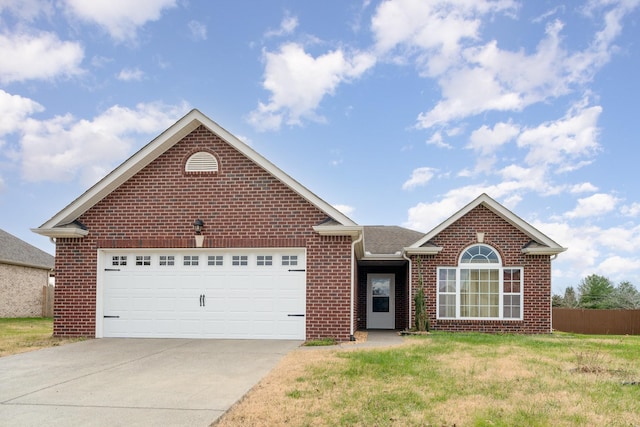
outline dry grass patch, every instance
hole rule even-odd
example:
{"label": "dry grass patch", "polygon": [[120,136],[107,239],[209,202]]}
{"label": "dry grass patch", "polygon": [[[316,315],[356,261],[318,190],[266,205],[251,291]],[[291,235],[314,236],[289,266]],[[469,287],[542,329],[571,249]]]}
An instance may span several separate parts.
{"label": "dry grass patch", "polygon": [[0,357],[49,347],[58,346],[70,342],[74,342],[82,339],[55,338],[52,336],[53,330],[53,323],[51,318],[2,318],[0,321]]}
{"label": "dry grass patch", "polygon": [[267,427],[278,425],[303,425],[298,423],[305,414],[324,411],[327,404],[314,391],[319,391],[315,384],[322,379],[311,378],[310,373],[326,365],[335,366],[340,364],[344,365],[346,361],[337,357],[337,350],[319,348],[310,350],[304,349],[299,349],[286,355],[273,370],[238,403],[229,410],[215,425],[219,427],[244,426]]}
{"label": "dry grass patch", "polygon": [[[603,337],[529,336],[436,333],[426,337],[408,338],[404,345],[388,349],[366,350],[342,346],[338,349],[300,350],[290,353],[271,374],[220,420],[219,426],[255,425],[260,426],[280,425],[303,426],[345,425],[354,426],[448,426],[579,425],[640,426],[640,385],[634,385],[633,379],[640,380],[640,336],[623,339]],[[597,365],[606,369],[578,369],[582,362],[576,355],[595,353],[603,356],[596,357]]]}

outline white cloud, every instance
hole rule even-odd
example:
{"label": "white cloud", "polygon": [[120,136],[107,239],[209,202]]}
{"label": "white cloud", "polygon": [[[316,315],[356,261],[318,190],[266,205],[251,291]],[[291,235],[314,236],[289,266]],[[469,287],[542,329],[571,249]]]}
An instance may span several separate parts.
{"label": "white cloud", "polygon": [[49,0],[22,0],[18,1],[14,0],[0,0],[0,12],[7,10],[15,16],[24,21],[31,21],[37,17],[43,15],[51,15],[53,11],[53,3]]}
{"label": "white cloud", "polygon": [[498,173],[501,177],[503,181],[501,185],[505,186],[508,182],[512,184],[512,190],[517,191],[525,190],[530,191],[536,191],[540,193],[547,193],[553,190],[552,189],[547,181],[546,174],[542,168],[531,167],[529,168],[521,166],[517,164],[511,164],[499,170]]}
{"label": "white cloud", "polygon": [[414,169],[410,179],[403,183],[402,188],[404,190],[409,190],[414,188],[418,186],[423,186],[427,184],[433,177],[435,175],[436,169],[428,167],[419,167],[421,168]]}
{"label": "white cloud", "polygon": [[582,183],[571,186],[570,191],[569,189],[570,192],[575,194],[593,192],[598,191],[598,188],[592,184],[588,182],[584,182],[586,183]]}
{"label": "white cloud", "polygon": [[[442,98],[431,110],[418,114],[417,128],[430,128],[437,125],[442,125],[487,111],[521,111],[529,105],[570,93],[592,80],[595,73],[609,61],[615,40],[622,30],[621,21],[639,2],[628,3],[617,3],[604,15],[602,29],[594,37],[588,47],[581,51],[571,52],[565,47],[561,34],[564,24],[557,20],[548,25],[544,36],[533,53],[527,54],[524,50],[512,51],[501,49],[495,40],[480,44],[477,29],[473,31],[474,37],[469,36],[465,48],[456,47],[457,55],[449,55],[446,67],[441,67],[435,72],[428,73],[432,77],[437,77],[442,93]],[[452,33],[459,34],[455,40],[461,40],[461,33],[455,32],[457,25],[456,16],[468,10],[465,5],[456,4],[447,9],[449,20],[443,21],[452,27]],[[416,47],[427,48],[416,43]],[[471,26],[474,21],[466,23]]]}
{"label": "white cloud", "polygon": [[570,164],[574,167],[580,165],[577,161],[584,157],[589,157],[593,155],[599,150],[597,121],[602,111],[600,106],[587,107],[580,105],[569,111],[565,117],[556,121],[542,124],[534,128],[525,129],[517,139],[518,146],[530,149],[524,161],[530,165],[556,165],[566,169]]}
{"label": "white cloud", "polygon": [[279,37],[287,35],[292,34],[299,25],[298,18],[294,16],[292,16],[287,13],[283,18],[278,29],[270,30],[265,33],[265,37]]}
{"label": "white cloud", "polygon": [[129,156],[136,141],[135,135],[155,134],[165,129],[187,111],[187,105],[173,106],[155,103],[150,104],[138,104],[133,110],[115,105],[91,120],[78,119],[69,114],[42,121],[31,118],[26,120],[22,126],[23,135],[20,142],[22,149],[22,174],[27,181],[66,181],[77,178],[87,185],[92,184],[113,168],[114,164]]}
{"label": "white cloud", "polygon": [[158,20],[165,9],[176,7],[178,0],[138,0],[134,1],[126,0],[65,0],[67,12],[85,21],[92,22],[105,29],[114,40],[121,41],[135,38],[138,28],[150,21]]}
{"label": "white cloud", "polygon": [[631,273],[636,273],[639,265],[640,265],[640,259],[636,258],[624,257],[613,255],[605,259],[596,267],[596,271],[600,272],[604,275],[614,280],[614,281],[626,280],[626,276]]}
{"label": "white cloud", "polygon": [[355,207],[348,205],[340,204],[336,204],[338,205],[333,205],[333,207],[348,217],[350,217],[355,211]]}
{"label": "white cloud", "polygon": [[319,121],[324,119],[315,112],[324,97],[334,93],[339,84],[358,78],[374,64],[375,60],[371,55],[364,53],[357,53],[349,55],[341,50],[337,50],[315,57],[307,53],[301,45],[294,43],[289,43],[281,46],[279,52],[264,52],[266,64],[263,87],[271,92],[270,101],[266,104],[260,102],[257,109],[250,113],[248,120],[253,126],[261,130],[277,130],[282,124],[291,125],[300,125],[303,118]]}
{"label": "white cloud", "polygon": [[494,1],[473,1],[439,0],[433,1],[411,0],[395,0],[381,3],[371,20],[371,26],[376,42],[376,49],[379,54],[398,55],[405,58],[416,56],[419,64],[424,64],[425,74],[432,77],[440,75],[458,62],[462,43],[478,39],[482,16],[501,11],[508,12],[515,8],[514,2],[508,0]]}
{"label": "white cloud", "polygon": [[190,32],[192,39],[196,41],[207,40],[207,29],[206,25],[200,22],[195,20],[191,20],[188,24],[188,28]]}
{"label": "white cloud", "polygon": [[504,144],[514,139],[520,132],[519,126],[514,125],[510,123],[496,123],[492,129],[485,125],[476,130],[471,133],[469,147],[483,155],[491,154]]}
{"label": "white cloud", "polygon": [[0,89],[0,137],[9,134],[19,131],[21,123],[28,117],[34,113],[43,111],[44,107],[38,103],[28,98],[17,95],[10,94]]}
{"label": "white cloud", "polygon": [[433,134],[426,142],[427,145],[434,145],[437,147],[441,148],[452,149],[453,147],[449,144],[444,141],[442,134],[438,131]]}
{"label": "white cloud", "polygon": [[640,213],[640,203],[635,202],[630,205],[626,205],[621,207],[620,211],[623,215],[631,217],[637,217]]}
{"label": "white cloud", "polygon": [[578,199],[577,206],[571,211],[565,213],[564,216],[568,218],[576,218],[595,217],[604,215],[615,210],[617,204],[621,200],[611,195],[603,193],[598,193],[585,198]]}
{"label": "white cloud", "polygon": [[[640,249],[640,226],[635,225],[617,226],[608,228],[591,225],[570,224],[566,222],[547,222],[535,221],[531,224],[568,249],[555,260],[553,266],[554,277],[564,280],[568,279],[574,281],[563,285],[577,285],[580,279],[591,274],[600,274],[608,277],[615,281],[626,280],[633,280],[629,273],[637,272],[638,261],[635,257]],[[635,266],[631,267],[630,260],[635,260]]]}
{"label": "white cloud", "polygon": [[438,201],[427,203],[422,202],[413,207],[408,210],[408,219],[402,226],[419,231],[428,231],[438,225],[474,199],[484,192],[494,196],[498,193],[497,188],[492,186],[473,185],[473,186],[460,187],[449,191]]}
{"label": "white cloud", "polygon": [[138,68],[123,68],[117,76],[118,80],[127,82],[136,81],[140,81],[144,78],[145,74],[143,71]]}
{"label": "white cloud", "polygon": [[19,82],[35,79],[52,79],[58,77],[69,77],[83,73],[80,67],[84,54],[82,46],[76,42],[61,41],[55,34],[43,32],[36,34],[19,33],[11,34],[0,34],[0,57],[11,60],[0,61],[0,82],[4,83]]}

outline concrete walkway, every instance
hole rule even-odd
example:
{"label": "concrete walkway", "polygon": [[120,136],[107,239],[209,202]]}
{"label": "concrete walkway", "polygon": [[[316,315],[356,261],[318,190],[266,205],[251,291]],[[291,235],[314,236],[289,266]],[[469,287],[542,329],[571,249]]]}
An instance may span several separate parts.
{"label": "concrete walkway", "polygon": [[380,348],[389,347],[401,344],[404,342],[404,338],[399,335],[397,331],[387,330],[367,330],[367,340],[361,343],[349,344],[344,345],[345,348]]}
{"label": "concrete walkway", "polygon": [[300,341],[242,340],[131,339],[97,339],[0,358],[0,426],[207,426],[219,417],[268,373],[286,353],[302,345]]}

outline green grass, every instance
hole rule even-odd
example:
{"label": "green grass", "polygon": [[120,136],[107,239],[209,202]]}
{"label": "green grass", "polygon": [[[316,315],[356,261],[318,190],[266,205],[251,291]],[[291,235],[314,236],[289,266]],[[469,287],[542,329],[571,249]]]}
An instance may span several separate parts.
{"label": "green grass", "polygon": [[332,337],[324,337],[326,338],[322,338],[313,340],[309,340],[304,343],[304,346],[329,346],[338,344],[336,338]]}
{"label": "green grass", "polygon": [[316,365],[303,377],[296,380],[295,389],[288,395],[292,399],[324,402],[320,409],[301,414],[301,425],[434,425],[511,426],[586,425],[631,426],[640,425],[640,385],[628,384],[640,381],[640,337],[583,336],[564,334],[545,336],[434,333],[428,336],[411,338],[412,345],[383,350],[337,352],[339,362]]}
{"label": "green grass", "polygon": [[0,357],[47,347],[57,346],[67,342],[78,341],[78,339],[65,339],[52,337],[53,329],[53,322],[51,318],[0,318]]}

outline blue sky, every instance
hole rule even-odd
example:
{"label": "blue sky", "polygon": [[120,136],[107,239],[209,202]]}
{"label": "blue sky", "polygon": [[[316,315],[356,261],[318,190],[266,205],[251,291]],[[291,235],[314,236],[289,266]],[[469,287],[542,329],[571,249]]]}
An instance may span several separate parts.
{"label": "blue sky", "polygon": [[637,184],[640,82],[640,0],[552,1],[478,0],[301,1],[91,0],[0,0],[0,228],[53,254],[53,244],[28,230],[40,225],[187,112],[195,107],[244,141],[311,190],[362,225],[399,225],[426,232],[484,191],[568,249],[553,262],[553,288],[558,293],[592,273],[640,284],[640,188]]}

